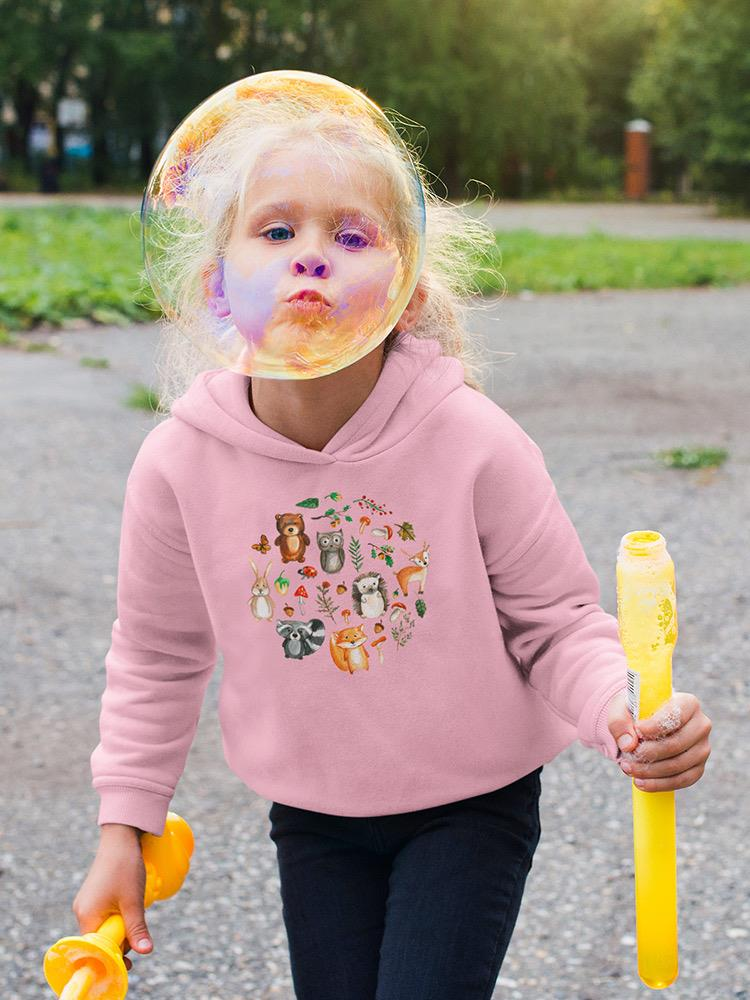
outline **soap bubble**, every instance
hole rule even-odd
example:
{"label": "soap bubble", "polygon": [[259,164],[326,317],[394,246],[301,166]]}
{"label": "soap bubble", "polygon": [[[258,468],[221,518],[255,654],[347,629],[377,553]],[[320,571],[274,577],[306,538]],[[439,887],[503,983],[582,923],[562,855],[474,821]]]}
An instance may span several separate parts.
{"label": "soap bubble", "polygon": [[408,146],[384,112],[366,95],[330,77],[302,71],[278,70],[252,75],[220,89],[188,115],[169,138],[155,165],[144,193],[141,214],[144,263],[151,286],[163,312],[217,364],[247,375],[274,378],[316,378],[347,367],[375,349],[395,327],[415,289],[424,257],[425,203],[421,180]]}

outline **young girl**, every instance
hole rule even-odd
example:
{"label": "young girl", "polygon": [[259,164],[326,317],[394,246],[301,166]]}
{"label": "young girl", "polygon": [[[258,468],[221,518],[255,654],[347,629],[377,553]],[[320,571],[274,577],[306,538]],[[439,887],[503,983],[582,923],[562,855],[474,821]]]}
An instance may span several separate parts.
{"label": "young girl", "polygon": [[[162,360],[162,398],[172,410],[144,439],[128,478],[123,511],[117,602],[101,716],[101,741],[92,754],[93,783],[100,796],[101,849],[73,905],[83,933],[96,928],[108,911],[122,911],[130,948],[148,952],[139,832],[161,834],[220,648],[224,661],[219,710],[226,760],[247,786],[268,800],[296,996],[305,1000],[470,1000],[490,997],[510,940],[540,834],[539,803],[542,766],[577,739],[613,760],[640,739],[626,705],[626,663],[615,619],[599,606],[599,585],[532,438],[480,388],[477,354],[464,322],[475,254],[493,234],[425,189],[426,243],[417,282],[389,327],[378,332],[394,271],[393,246],[407,265],[417,259],[399,234],[399,197],[413,181],[407,161],[371,146],[372,169],[342,132],[342,112],[335,108],[308,119],[295,104],[240,101],[229,123],[203,132],[184,176],[200,179],[203,208],[162,247],[160,289],[175,321]],[[693,695],[677,694],[669,707],[684,711],[667,737],[642,721],[653,789],[681,787],[699,779],[707,754],[707,721]],[[328,328],[309,319],[335,308],[349,326],[342,356]],[[291,319],[294,291],[316,296],[320,305]],[[365,354],[356,339],[365,330],[376,342]],[[330,227],[339,207],[347,220]]]}

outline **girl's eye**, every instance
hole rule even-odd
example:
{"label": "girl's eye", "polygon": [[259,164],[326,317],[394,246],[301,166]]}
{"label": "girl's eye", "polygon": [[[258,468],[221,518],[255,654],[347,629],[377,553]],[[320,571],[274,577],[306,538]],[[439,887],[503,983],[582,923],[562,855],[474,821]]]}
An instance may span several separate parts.
{"label": "girl's eye", "polygon": [[[360,250],[370,245],[370,239],[366,236],[358,232],[342,230],[339,235],[342,237],[341,243],[349,249]],[[276,225],[264,231],[260,234],[262,238],[269,237],[271,242],[286,242],[285,238],[277,239],[271,235],[279,232],[288,236],[294,236],[293,231],[288,227],[281,225]]]}
{"label": "girl's eye", "polygon": [[[268,230],[267,230],[260,235],[265,236],[270,236],[270,234],[280,232],[288,232],[288,230],[281,226],[275,226]],[[277,242],[280,240],[274,240],[271,242]]]}
{"label": "girl's eye", "polygon": [[[344,245],[349,248],[356,249],[362,249],[369,245],[369,240],[360,233],[348,231],[341,234],[344,238]],[[358,243],[354,241],[359,241]]]}

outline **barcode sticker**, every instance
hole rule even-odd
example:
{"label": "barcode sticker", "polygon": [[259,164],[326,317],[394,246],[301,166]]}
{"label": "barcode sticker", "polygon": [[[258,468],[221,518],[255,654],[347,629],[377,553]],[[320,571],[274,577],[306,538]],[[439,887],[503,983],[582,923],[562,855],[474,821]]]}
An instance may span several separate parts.
{"label": "barcode sticker", "polygon": [[628,708],[634,721],[637,722],[639,718],[640,704],[640,673],[627,667],[627,700]]}

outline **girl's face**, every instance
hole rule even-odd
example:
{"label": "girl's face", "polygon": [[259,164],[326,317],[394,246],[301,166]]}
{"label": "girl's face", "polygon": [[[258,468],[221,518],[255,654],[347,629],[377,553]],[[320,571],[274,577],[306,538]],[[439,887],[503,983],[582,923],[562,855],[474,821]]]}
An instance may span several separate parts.
{"label": "girl's face", "polygon": [[[315,146],[301,147],[267,155],[248,183],[244,214],[236,218],[211,305],[217,315],[230,317],[247,343],[247,363],[267,371],[277,371],[280,377],[313,377],[343,368],[377,346],[399,318],[391,314],[403,272],[397,247],[387,231],[385,185],[365,184],[362,170],[349,163],[348,171],[324,161]],[[307,298],[292,300],[302,292]]]}

